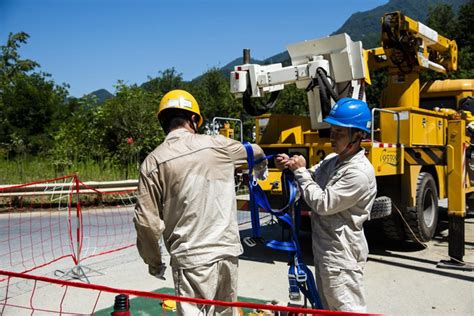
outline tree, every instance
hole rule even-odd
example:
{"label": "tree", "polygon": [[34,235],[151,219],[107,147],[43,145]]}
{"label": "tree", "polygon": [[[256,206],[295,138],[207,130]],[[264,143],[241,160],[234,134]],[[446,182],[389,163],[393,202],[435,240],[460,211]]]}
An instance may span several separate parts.
{"label": "tree", "polygon": [[451,6],[446,4],[439,4],[430,8],[427,21],[427,25],[446,37],[450,39],[456,40],[458,47],[458,71],[451,73],[446,76],[432,73],[423,75],[423,81],[428,80],[450,78],[474,78],[474,61],[473,42],[474,36],[471,29],[474,22],[474,0],[470,0],[466,4],[461,6],[457,15],[453,11]]}
{"label": "tree", "polygon": [[474,0],[471,0],[463,6],[461,6],[457,17],[456,26],[456,36],[455,38],[459,47],[459,65],[458,78],[474,78],[474,35],[472,31],[472,26],[474,23]]}
{"label": "tree", "polygon": [[271,112],[274,113],[288,113],[294,115],[309,115],[307,97],[306,93],[303,89],[299,89],[293,84],[290,85],[286,86],[284,90],[280,92],[279,98],[275,107]]}
{"label": "tree", "polygon": [[188,86],[190,92],[197,100],[200,106],[201,115],[202,115],[207,125],[207,128],[212,129],[211,123],[214,117],[241,118],[241,106],[239,103],[230,92],[230,88],[228,80],[218,68],[211,68],[198,79],[190,83]]}
{"label": "tree", "polygon": [[82,161],[94,160],[99,161],[104,161],[110,156],[104,144],[106,142],[104,129],[100,126],[103,119],[104,112],[102,107],[98,105],[96,98],[87,96],[78,99],[74,98],[69,102],[71,110],[71,115],[59,125],[58,129],[53,134],[54,144],[50,152],[51,157],[57,171],[61,172],[75,163]]}
{"label": "tree", "polygon": [[0,47],[1,52],[0,59],[0,88],[2,88],[6,85],[10,84],[15,76],[19,74],[24,74],[34,70],[35,68],[40,66],[37,62],[27,59],[21,59],[17,51],[21,44],[26,44],[29,36],[26,32],[20,32],[15,34],[9,33],[6,45]]}
{"label": "tree", "polygon": [[149,92],[135,85],[127,85],[120,81],[116,84],[116,96],[101,104],[93,97],[87,96],[71,101],[76,109],[68,119],[63,122],[54,134],[55,144],[51,152],[55,163],[60,171],[78,162],[91,160],[98,162],[101,166],[105,164],[118,166],[125,171],[124,177],[128,177],[128,165],[137,164],[164,139],[164,133],[159,125],[156,114],[161,95]]}
{"label": "tree", "polygon": [[131,160],[139,162],[160,143],[164,138],[164,133],[159,124],[156,115],[160,100],[162,95],[147,91],[135,85],[127,86],[123,82],[119,81],[116,87],[116,97],[108,100],[103,105],[103,119],[100,123],[100,127],[104,130],[104,145],[111,154],[123,165],[129,164]]}
{"label": "tree", "polygon": [[10,151],[16,152],[14,143],[22,143],[22,151],[34,154],[48,151],[52,144],[51,132],[57,127],[58,123],[66,114],[64,110],[67,96],[67,86],[58,86],[50,78],[49,74],[42,72],[33,72],[40,65],[31,60],[21,58],[17,51],[21,44],[25,44],[29,36],[25,32],[14,34],[10,33],[6,45],[0,47],[1,52],[0,59],[0,120],[1,124],[0,133],[0,143],[7,146]]}
{"label": "tree", "polygon": [[163,94],[171,90],[181,88],[183,84],[182,74],[177,72],[174,67],[160,71],[159,72],[159,76],[155,78],[149,77],[147,82],[142,85],[143,89],[149,92],[158,93]]}
{"label": "tree", "polygon": [[469,0],[466,4],[461,6],[458,14],[456,26],[457,34],[456,41],[457,39],[459,47],[466,47],[472,50],[474,46],[474,35],[472,31],[472,23],[474,23],[474,0]]}
{"label": "tree", "polygon": [[428,17],[426,22],[428,26],[435,30],[440,34],[450,39],[454,38],[455,34],[457,33],[456,28],[456,17],[451,5],[445,4],[439,4],[434,6],[430,6],[428,12]]}

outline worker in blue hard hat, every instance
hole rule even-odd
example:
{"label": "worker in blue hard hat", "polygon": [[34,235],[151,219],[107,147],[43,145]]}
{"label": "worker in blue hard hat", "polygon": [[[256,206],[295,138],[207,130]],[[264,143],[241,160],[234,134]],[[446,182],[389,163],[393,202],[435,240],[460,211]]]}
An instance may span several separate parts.
{"label": "worker in blue hard hat", "polygon": [[281,169],[288,168],[292,170],[299,185],[302,198],[311,209],[313,255],[315,261],[316,281],[321,300],[325,309],[342,311],[365,312],[366,308],[363,280],[363,273],[368,253],[368,246],[364,235],[363,224],[370,216],[370,211],[376,197],[376,181],[373,167],[365,155],[365,151],[361,146],[361,141],[370,133],[371,123],[371,112],[365,101],[349,98],[343,98],[336,103],[325,120],[330,126],[330,140],[334,152],[312,168],[306,170],[306,159],[298,155],[291,157],[285,154],[278,155],[275,159],[275,165]]}

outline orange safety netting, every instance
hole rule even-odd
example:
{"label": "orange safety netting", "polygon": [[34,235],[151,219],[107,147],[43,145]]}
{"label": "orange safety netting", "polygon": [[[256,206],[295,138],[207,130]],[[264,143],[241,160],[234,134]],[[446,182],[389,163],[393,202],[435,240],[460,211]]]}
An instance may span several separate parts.
{"label": "orange safety netting", "polygon": [[132,222],[135,190],[117,191],[110,190],[106,192],[91,187],[81,182],[77,176],[73,175],[37,182],[0,188],[0,267],[13,272],[29,272],[66,258],[71,258],[75,266],[86,259],[127,248],[134,245],[136,237]]}

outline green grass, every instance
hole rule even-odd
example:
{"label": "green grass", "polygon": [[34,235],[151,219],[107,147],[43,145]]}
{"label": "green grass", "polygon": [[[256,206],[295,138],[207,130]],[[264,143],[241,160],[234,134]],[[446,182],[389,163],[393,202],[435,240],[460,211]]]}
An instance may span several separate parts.
{"label": "green grass", "polygon": [[129,179],[137,179],[138,175],[137,164],[130,164],[125,168],[116,164],[108,163],[100,163],[92,160],[81,162],[76,162],[60,171],[50,160],[39,157],[25,157],[23,158],[17,158],[13,160],[4,159],[0,159],[0,184],[16,184],[33,182],[40,180],[44,180],[71,174],[78,173],[81,181],[109,181]]}
{"label": "green grass", "polygon": [[[161,307],[161,301],[156,299],[152,299],[140,297],[137,297],[130,300],[130,309],[131,315],[138,315],[142,316],[155,315],[162,315],[163,311]],[[113,305],[108,308],[104,309],[98,311],[93,314],[96,316],[110,316],[113,311]],[[262,304],[266,303],[265,301],[249,298],[242,297],[238,297],[238,301],[245,302],[259,303]],[[155,293],[168,294],[174,295],[174,289],[168,288],[162,288],[154,291]],[[253,310],[244,308],[243,309],[244,315],[246,315]],[[176,315],[176,313],[167,310],[165,315]]]}

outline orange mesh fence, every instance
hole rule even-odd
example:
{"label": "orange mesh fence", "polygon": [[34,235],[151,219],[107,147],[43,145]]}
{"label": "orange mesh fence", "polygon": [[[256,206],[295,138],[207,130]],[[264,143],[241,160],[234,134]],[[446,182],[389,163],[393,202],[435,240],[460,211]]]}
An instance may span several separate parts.
{"label": "orange mesh fence", "polygon": [[136,237],[132,222],[135,190],[102,192],[82,183],[76,175],[25,184],[0,188],[0,267],[13,272],[29,272],[65,258],[71,257],[75,265],[88,258],[120,250],[134,245]]}
{"label": "orange mesh fence", "polygon": [[[20,185],[0,187],[0,267],[12,272],[29,272],[62,259],[71,257],[75,266],[89,258],[121,250],[133,246],[136,240],[136,235],[132,220],[136,192],[135,188],[122,191],[118,189],[109,188],[105,190],[97,189],[83,182],[76,176],[72,175],[58,178]],[[241,229],[250,228],[250,212],[238,212],[238,221]],[[262,219],[270,216],[262,213]]]}
{"label": "orange mesh fence", "polygon": [[[78,208],[77,217],[79,218],[81,229],[79,239],[81,242],[79,246],[80,259],[84,260],[93,257],[121,250],[133,246],[136,241],[136,235],[132,220],[136,197],[135,196],[136,190],[131,190],[104,192],[93,188],[78,180],[80,206],[79,204]],[[87,195],[82,193],[81,188],[84,190],[96,192],[96,195],[92,201],[86,199]]]}
{"label": "orange mesh fence", "polygon": [[[191,298],[151,292],[113,288],[106,286],[74,282],[0,270],[0,276],[5,278],[6,282],[0,283],[0,315],[36,314],[61,315],[92,315],[99,310],[114,304],[114,296],[118,294],[151,299],[156,301],[155,306],[161,307],[164,300],[169,300],[197,305],[200,310],[196,315],[202,315],[205,310],[224,308],[233,308],[246,315],[262,315],[264,310],[266,315],[282,315],[282,313],[294,315],[376,315],[370,314],[350,313],[282,306],[276,305],[268,305],[244,302],[228,302]],[[22,283],[21,291],[13,291],[11,285],[15,279],[21,280],[15,284]],[[174,311],[161,308],[161,315],[174,315]]]}
{"label": "orange mesh fence", "polygon": [[72,190],[74,179],[73,175],[59,178],[22,185],[0,188],[0,266],[4,269],[17,272],[33,270],[58,260],[72,255],[69,231],[69,215]]}

